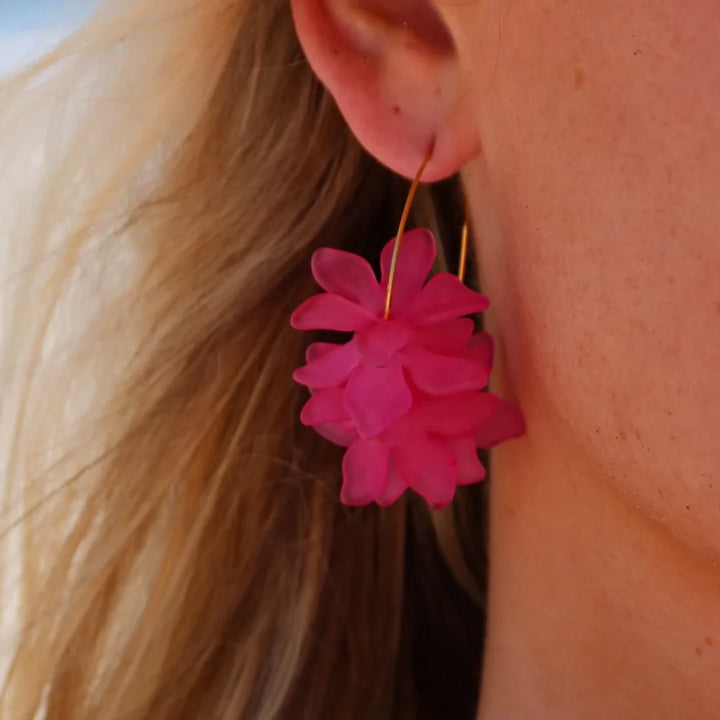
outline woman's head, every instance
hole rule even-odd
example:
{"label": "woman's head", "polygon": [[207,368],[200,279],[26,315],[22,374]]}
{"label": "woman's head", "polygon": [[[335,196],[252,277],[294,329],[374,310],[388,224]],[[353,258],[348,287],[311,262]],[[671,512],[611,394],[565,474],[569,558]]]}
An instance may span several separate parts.
{"label": "woman's head", "polygon": [[[25,216],[24,244],[40,247],[15,311],[18,404],[8,476],[26,491],[24,629],[1,708],[11,717],[31,717],[44,703],[49,718],[158,720],[184,718],[434,718],[473,717],[483,633],[484,488],[466,489],[448,513],[432,516],[413,500],[388,511],[339,509],[339,454],[296,423],[303,397],[290,381],[305,341],[287,325],[291,309],[314,290],[307,262],[315,245],[336,245],[375,259],[396,226],[406,186],[393,175],[413,176],[429,148],[434,152],[425,179],[442,180],[460,172],[473,221],[482,287],[494,303],[487,316],[500,348],[496,388],[523,407],[529,437],[503,450],[503,462],[532,465],[535,449],[581,458],[588,473],[698,546],[716,550],[718,456],[713,427],[718,415],[720,224],[714,184],[720,175],[717,27],[720,11],[715,2],[669,3],[537,2],[422,0],[292,0],[250,0],[121,0],[47,61],[55,71],[8,83],[2,123],[17,121],[19,109],[75,90],[89,112],[45,174],[52,182]],[[118,283],[73,356],[48,352],[48,335],[65,326],[56,308],[75,293],[88,254]],[[454,234],[459,204],[453,183],[444,183],[418,203],[415,221]],[[60,461],[46,468],[62,412],[81,390],[93,401],[64,435]],[[119,248],[132,258],[125,276],[109,263]],[[90,66],[101,70],[90,90],[75,78]],[[77,209],[62,243],[56,231],[70,208]]]}

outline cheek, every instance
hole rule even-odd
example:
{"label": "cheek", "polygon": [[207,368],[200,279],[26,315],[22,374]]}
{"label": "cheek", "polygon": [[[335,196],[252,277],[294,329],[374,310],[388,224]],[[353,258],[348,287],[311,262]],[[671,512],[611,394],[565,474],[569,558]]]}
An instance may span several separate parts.
{"label": "cheek", "polygon": [[609,10],[606,3],[586,1],[580,18],[565,2],[554,12],[509,10],[491,98],[479,112],[502,235],[481,247],[483,280],[495,304],[493,321],[504,338],[509,376],[540,442],[555,442],[562,432],[582,446],[591,467],[648,513],[720,553],[720,269],[720,54],[712,30],[720,21],[720,4],[693,2],[694,14],[676,2],[663,16],[655,3],[637,1],[632,7]]}

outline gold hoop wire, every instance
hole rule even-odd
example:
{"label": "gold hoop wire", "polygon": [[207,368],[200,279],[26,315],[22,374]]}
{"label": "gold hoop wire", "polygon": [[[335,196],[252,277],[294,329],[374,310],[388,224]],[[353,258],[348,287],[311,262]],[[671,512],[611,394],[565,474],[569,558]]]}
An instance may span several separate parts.
{"label": "gold hoop wire", "polygon": [[[412,204],[423,173],[431,157],[431,151],[424,159],[412,182],[401,217],[392,256],[385,302],[384,315],[385,320],[389,319],[391,307],[393,290],[400,248]],[[459,258],[458,278],[464,283],[467,261],[469,226],[467,215],[467,205],[465,197],[463,203],[464,218],[461,235],[460,260]]]}

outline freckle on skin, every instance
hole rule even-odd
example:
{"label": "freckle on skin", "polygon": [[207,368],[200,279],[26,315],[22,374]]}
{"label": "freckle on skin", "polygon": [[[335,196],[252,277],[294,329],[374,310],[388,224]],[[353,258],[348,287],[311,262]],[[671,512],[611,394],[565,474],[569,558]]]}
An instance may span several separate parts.
{"label": "freckle on skin", "polygon": [[585,79],[585,75],[583,71],[578,67],[574,67],[574,75],[573,84],[575,89],[578,90],[584,83]]}
{"label": "freckle on skin", "polygon": [[712,637],[708,636],[706,636],[705,639],[705,644],[709,647],[713,647],[714,642],[713,641]]}
{"label": "freckle on skin", "polygon": [[696,655],[699,657],[700,657],[703,655],[703,651],[701,647],[696,647],[695,650]]}
{"label": "freckle on skin", "polygon": [[401,111],[400,107],[397,105],[393,105],[392,109],[394,114],[399,115]]}

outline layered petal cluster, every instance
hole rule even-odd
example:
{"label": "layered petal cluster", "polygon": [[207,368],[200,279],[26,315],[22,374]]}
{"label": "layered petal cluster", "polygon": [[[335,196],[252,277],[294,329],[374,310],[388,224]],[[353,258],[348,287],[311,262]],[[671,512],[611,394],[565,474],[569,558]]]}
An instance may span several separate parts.
{"label": "layered petal cluster", "polygon": [[487,385],[493,361],[493,342],[489,334],[474,331],[474,321],[467,316],[484,311],[490,303],[486,297],[469,289],[456,277],[448,273],[435,274],[426,282],[436,256],[435,239],[427,229],[409,230],[402,238],[392,292],[390,317],[383,317],[395,240],[388,242],[381,255],[381,278],[379,283],[368,261],[354,254],[325,247],[314,252],[311,271],[324,292],[305,300],[292,315],[291,325],[298,330],[329,330],[353,332],[351,339],[344,344],[314,343],[307,348],[306,364],[294,372],[294,380],[310,389],[311,396],[301,412],[301,421],[334,443],[345,447],[341,500],[350,506],[376,502],[382,506],[392,505],[409,487],[436,508],[451,502],[457,486],[482,480],[486,474],[476,451],[524,433],[524,423],[518,410],[492,393],[480,391]]}

